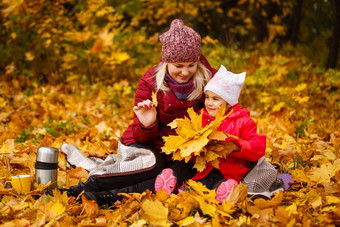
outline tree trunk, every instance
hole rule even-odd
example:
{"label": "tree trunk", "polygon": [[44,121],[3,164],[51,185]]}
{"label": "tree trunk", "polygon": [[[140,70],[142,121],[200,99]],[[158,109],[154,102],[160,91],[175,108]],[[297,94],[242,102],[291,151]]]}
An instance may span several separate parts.
{"label": "tree trunk", "polygon": [[294,6],[293,17],[291,27],[290,35],[290,39],[293,45],[296,46],[298,40],[299,34],[300,25],[301,19],[301,14],[302,10],[303,0],[297,0],[296,3],[295,8]]}
{"label": "tree trunk", "polygon": [[332,37],[332,41],[330,46],[328,58],[326,66],[327,70],[329,68],[336,68],[338,56],[339,47],[340,35],[340,1],[338,0],[334,0],[336,9],[335,16],[335,20]]}
{"label": "tree trunk", "polygon": [[[223,11],[222,22],[219,27],[221,28],[220,33],[221,34],[220,39],[224,45],[229,47],[233,42],[234,41],[233,39],[235,38],[231,37],[229,30],[231,26],[232,27],[234,23],[231,19],[229,19],[227,15],[229,10],[235,7],[237,7],[237,4],[238,0],[222,0],[221,3],[221,7]],[[223,27],[223,25],[227,27],[224,29],[221,27]]]}

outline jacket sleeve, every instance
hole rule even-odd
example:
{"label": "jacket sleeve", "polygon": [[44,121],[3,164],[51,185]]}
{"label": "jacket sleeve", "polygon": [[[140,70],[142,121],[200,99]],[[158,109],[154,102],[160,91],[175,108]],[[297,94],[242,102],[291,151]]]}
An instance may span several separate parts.
{"label": "jacket sleeve", "polygon": [[[149,144],[152,143],[156,140],[158,132],[158,120],[157,118],[155,123],[149,127],[144,127],[140,122],[137,116],[134,113],[134,119],[132,128],[134,141],[137,143],[145,144]],[[153,68],[146,72],[139,83],[135,96],[135,105],[138,103],[143,101],[147,99],[152,100],[152,93],[154,84],[154,80],[152,78]]]}
{"label": "jacket sleeve", "polygon": [[249,117],[249,120],[245,122],[241,131],[241,136],[240,134],[241,139],[229,138],[225,139],[228,143],[229,141],[233,142],[241,148],[239,152],[233,152],[231,155],[238,158],[243,159],[250,161],[256,161],[260,158],[265,154],[266,144],[266,136],[257,134],[257,126],[255,122],[251,119]]}

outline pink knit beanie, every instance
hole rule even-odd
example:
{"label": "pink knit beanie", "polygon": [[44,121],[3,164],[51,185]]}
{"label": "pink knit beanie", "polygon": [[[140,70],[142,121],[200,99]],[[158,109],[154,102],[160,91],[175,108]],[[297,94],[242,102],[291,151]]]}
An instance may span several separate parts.
{"label": "pink knit beanie", "polygon": [[183,21],[179,19],[172,20],[172,22],[169,30],[161,35],[159,38],[162,44],[162,50],[161,54],[162,58],[162,61],[170,63],[181,62],[194,62],[198,61],[200,55],[200,51],[201,39],[200,35],[191,28],[184,25]]}

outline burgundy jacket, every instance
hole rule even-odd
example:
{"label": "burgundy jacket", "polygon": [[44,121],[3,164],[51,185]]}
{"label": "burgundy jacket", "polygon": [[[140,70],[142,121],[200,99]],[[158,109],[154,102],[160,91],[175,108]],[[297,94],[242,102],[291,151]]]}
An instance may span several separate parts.
{"label": "burgundy jacket", "polygon": [[[157,121],[151,126],[147,128],[143,127],[136,116],[134,114],[134,121],[123,134],[122,139],[123,144],[128,145],[132,143],[146,144],[154,147],[160,151],[164,143],[162,137],[175,134],[175,131],[168,126],[167,125],[177,118],[182,118],[187,115],[187,109],[192,106],[196,112],[203,107],[204,101],[204,96],[203,94],[199,100],[191,101],[178,99],[171,90],[166,93],[159,91],[157,94],[158,107],[157,108]],[[147,71],[141,79],[135,94],[135,105],[139,102],[141,102],[147,99],[152,100],[152,92],[156,92],[156,86],[154,72],[157,67],[153,67]],[[201,55],[201,62],[211,71],[213,76],[217,71],[213,69],[203,55]]]}
{"label": "burgundy jacket", "polygon": [[[233,108],[232,114],[222,121],[222,122],[218,129],[219,130],[238,137],[242,139],[228,138],[226,140],[227,142],[232,141],[241,148],[239,152],[233,152],[224,159],[220,158],[219,161],[219,168],[225,179],[233,179],[239,182],[249,170],[247,166],[248,161],[256,161],[264,155],[266,144],[266,136],[257,134],[257,125],[250,117],[250,112],[246,109],[241,107],[240,104],[236,104]],[[198,172],[192,179],[195,180],[203,179],[214,167],[209,163],[206,168],[202,172]],[[209,115],[205,109],[203,109],[202,125],[203,127],[215,119]]]}

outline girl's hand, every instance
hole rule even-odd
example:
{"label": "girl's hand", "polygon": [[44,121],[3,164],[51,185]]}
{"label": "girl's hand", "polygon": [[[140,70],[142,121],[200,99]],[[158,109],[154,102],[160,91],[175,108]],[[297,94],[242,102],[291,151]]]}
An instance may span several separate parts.
{"label": "girl's hand", "polygon": [[140,122],[144,127],[148,127],[150,126],[156,121],[157,117],[157,113],[155,105],[149,100],[144,100],[144,101],[137,103],[137,104],[133,109],[134,112],[138,118]]}
{"label": "girl's hand", "polygon": [[233,142],[231,142],[233,141],[229,142],[230,147],[230,151],[233,152],[237,152],[241,150],[241,147],[240,147]]}

